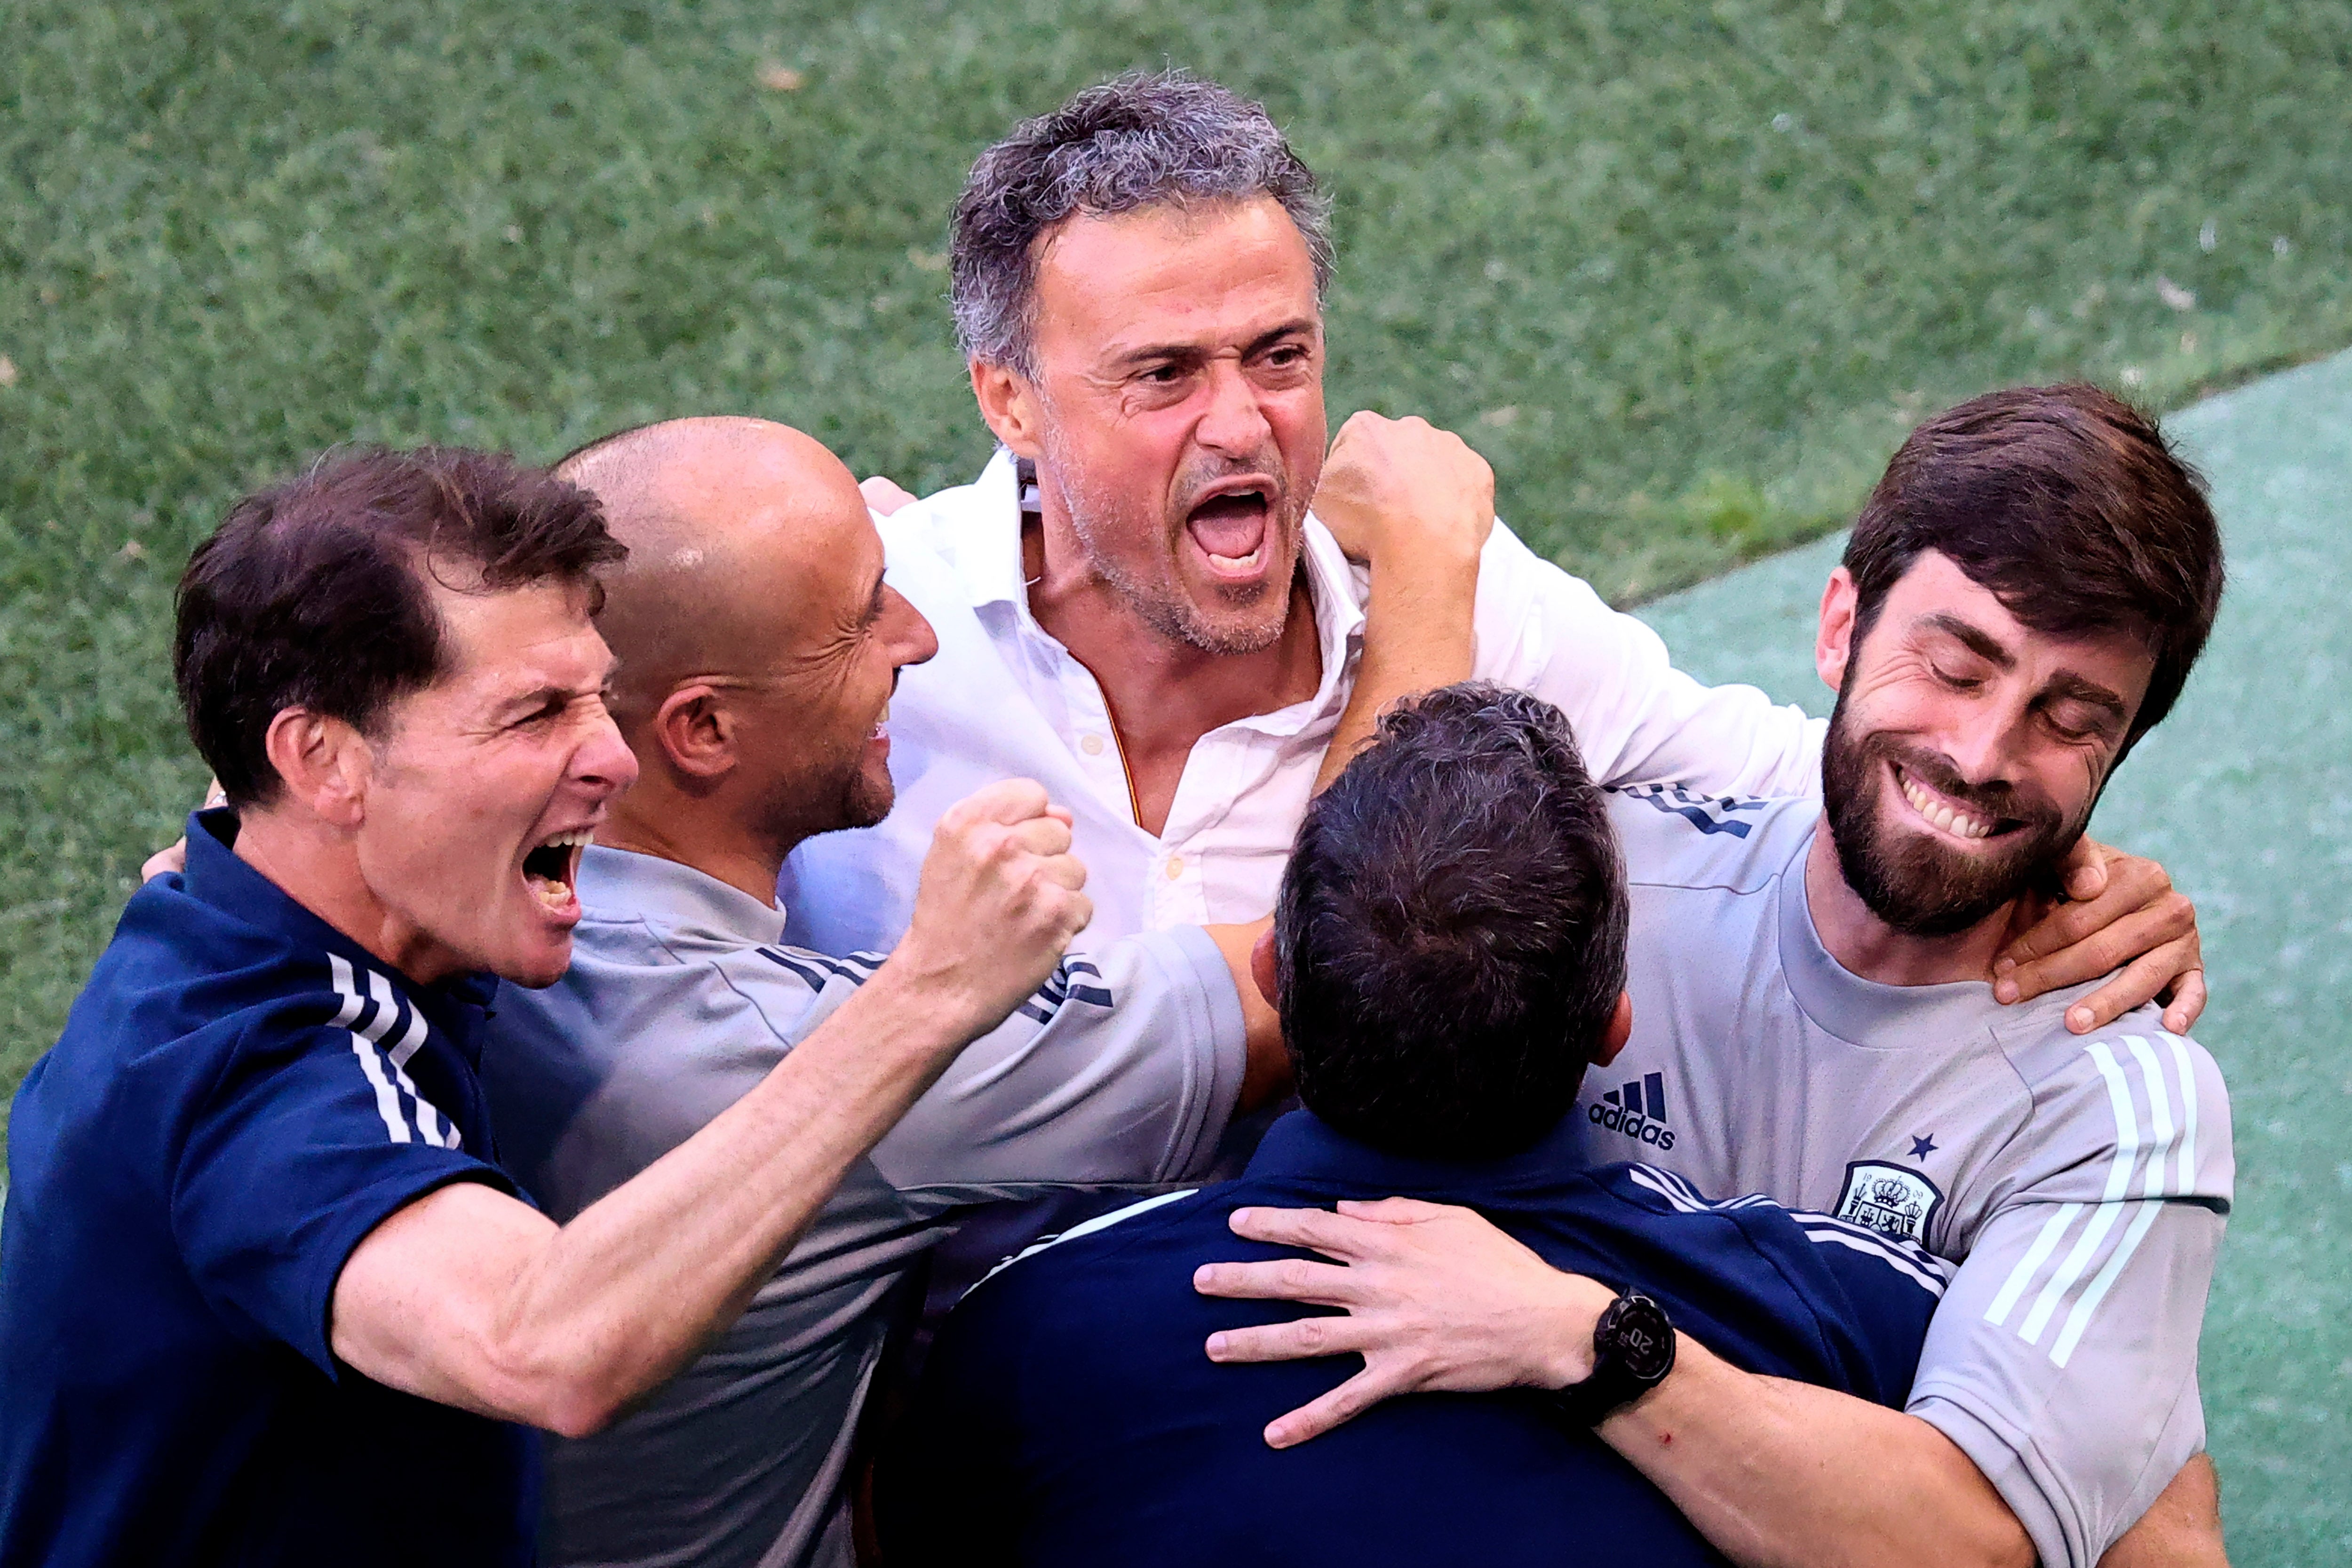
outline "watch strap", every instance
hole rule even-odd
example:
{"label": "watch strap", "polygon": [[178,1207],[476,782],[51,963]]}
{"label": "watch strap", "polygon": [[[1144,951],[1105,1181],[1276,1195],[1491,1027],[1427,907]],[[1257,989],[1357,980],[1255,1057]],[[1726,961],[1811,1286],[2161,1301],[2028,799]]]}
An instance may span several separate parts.
{"label": "watch strap", "polygon": [[1674,1331],[1663,1308],[1654,1299],[1630,1289],[1619,1295],[1602,1313],[1594,1329],[1595,1359],[1592,1373],[1582,1381],[1554,1392],[1550,1396],[1560,1417],[1578,1426],[1591,1427],[1654,1388],[1671,1372],[1675,1358]]}

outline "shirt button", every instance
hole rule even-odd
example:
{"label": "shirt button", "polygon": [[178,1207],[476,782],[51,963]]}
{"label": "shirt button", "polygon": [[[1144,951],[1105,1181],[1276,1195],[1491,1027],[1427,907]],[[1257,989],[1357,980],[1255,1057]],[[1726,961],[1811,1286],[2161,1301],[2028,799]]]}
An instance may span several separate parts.
{"label": "shirt button", "polygon": [[1181,855],[1170,857],[1166,866],[1166,876],[1171,881],[1181,879],[1184,868],[1184,860]]}
{"label": "shirt button", "polygon": [[1099,756],[1105,749],[1105,742],[1099,734],[1087,733],[1080,739],[1080,747],[1088,756]]}

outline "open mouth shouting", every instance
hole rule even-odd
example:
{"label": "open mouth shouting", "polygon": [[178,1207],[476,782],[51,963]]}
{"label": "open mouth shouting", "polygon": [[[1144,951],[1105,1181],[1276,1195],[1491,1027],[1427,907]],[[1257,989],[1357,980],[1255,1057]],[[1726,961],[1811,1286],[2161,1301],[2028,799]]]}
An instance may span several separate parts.
{"label": "open mouth shouting", "polygon": [[1186,515],[1185,531],[1202,557],[1208,576],[1217,583],[1242,585],[1264,579],[1272,552],[1276,488],[1263,476],[1240,476],[1212,487]]}
{"label": "open mouth shouting", "polygon": [[526,888],[546,911],[560,918],[576,918],[579,911],[576,891],[577,873],[582,853],[593,838],[593,829],[580,829],[552,835],[524,855],[520,872]]}
{"label": "open mouth shouting", "polygon": [[2000,837],[2026,825],[2021,818],[1996,816],[1981,806],[1966,803],[1927,785],[1900,765],[1890,761],[1888,764],[1904,799],[1921,820],[1942,836],[1969,843]]}

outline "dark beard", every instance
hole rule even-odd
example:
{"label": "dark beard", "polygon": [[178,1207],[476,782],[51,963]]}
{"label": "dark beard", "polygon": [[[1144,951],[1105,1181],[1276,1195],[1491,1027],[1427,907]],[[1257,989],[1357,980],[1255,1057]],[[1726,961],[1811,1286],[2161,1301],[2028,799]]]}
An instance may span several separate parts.
{"label": "dark beard", "polygon": [[[1969,930],[2028,891],[2055,889],[2057,869],[2088,824],[2089,806],[2075,822],[2066,822],[2048,801],[2025,798],[2011,785],[1969,785],[1944,757],[1905,745],[1885,733],[1852,734],[1842,693],[1832,715],[1823,757],[1824,809],[1843,879],[1879,921],[1906,936],[1937,939]],[[1890,762],[1914,779],[2008,829],[1992,841],[1999,852],[1970,857],[1944,848],[1926,831],[1896,835],[1887,825]]]}

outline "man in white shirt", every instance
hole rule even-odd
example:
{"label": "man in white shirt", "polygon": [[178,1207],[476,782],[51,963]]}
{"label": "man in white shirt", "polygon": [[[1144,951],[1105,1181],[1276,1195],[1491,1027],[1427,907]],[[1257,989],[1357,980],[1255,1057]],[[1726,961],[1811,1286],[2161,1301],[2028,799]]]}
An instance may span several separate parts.
{"label": "man in white shirt", "polygon": [[[1032,776],[1070,809],[1096,910],[1091,942],[1181,924],[1255,920],[1271,910],[1283,861],[1360,667],[1367,620],[1475,600],[1475,651],[1456,668],[1429,669],[1420,686],[1475,676],[1537,692],[1568,714],[1594,777],[1613,786],[1674,780],[1711,795],[1811,792],[1822,726],[1745,687],[1706,688],[1672,668],[1658,637],[1494,523],[1491,472],[1463,443],[1419,423],[1358,415],[1326,461],[1321,293],[1331,268],[1325,198],[1263,110],[1212,84],[1173,73],[1118,79],[1020,126],[977,162],[957,209],[950,250],[956,316],[980,409],[1003,447],[974,483],[902,506],[883,524],[892,582],[937,629],[940,656],[907,674],[892,714],[899,809],[876,828],[813,839],[792,857],[781,884],[791,941],[825,952],[887,949],[904,928],[929,828],[949,805],[993,777]],[[2072,867],[2080,902],[2029,938],[2012,981],[2019,999],[2107,973],[2134,952],[2145,955],[2069,1018],[2086,1029],[2178,981],[2170,1026],[2185,1030],[2203,1000],[2192,918],[2153,866],[2086,847]],[[1398,465],[1454,481],[1451,516],[1421,519],[1458,542],[1453,556],[1424,551],[1410,582],[1352,564],[1361,492]]]}

